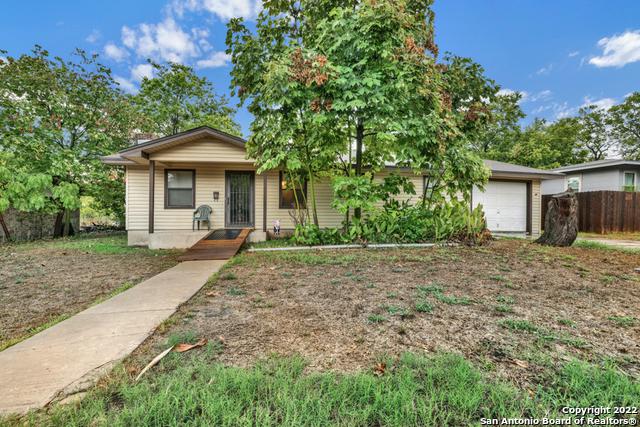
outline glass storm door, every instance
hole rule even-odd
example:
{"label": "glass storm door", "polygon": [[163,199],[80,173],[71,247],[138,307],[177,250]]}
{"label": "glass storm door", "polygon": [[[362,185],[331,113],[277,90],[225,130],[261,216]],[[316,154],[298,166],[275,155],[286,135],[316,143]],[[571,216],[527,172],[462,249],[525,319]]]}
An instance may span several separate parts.
{"label": "glass storm door", "polygon": [[244,172],[226,171],[225,175],[226,187],[225,227],[229,228],[240,227],[253,227],[254,223],[254,172]]}

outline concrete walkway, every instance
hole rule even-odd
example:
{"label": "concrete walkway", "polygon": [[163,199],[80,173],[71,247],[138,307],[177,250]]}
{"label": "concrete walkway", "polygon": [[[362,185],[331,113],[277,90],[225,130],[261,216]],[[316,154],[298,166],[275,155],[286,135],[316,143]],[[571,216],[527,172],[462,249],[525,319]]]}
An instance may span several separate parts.
{"label": "concrete walkway", "polygon": [[[102,303],[88,309],[22,342],[0,352],[0,414],[23,413],[33,408],[39,408],[58,398],[87,388],[141,344],[155,329],[160,323],[174,313],[179,305],[191,298],[226,261],[217,260],[213,261],[194,261],[184,262],[139,284],[132,288]],[[28,310],[28,300],[24,308]]]}
{"label": "concrete walkway", "polygon": [[576,240],[597,242],[598,243],[613,246],[624,248],[633,249],[640,249],[640,241],[636,240],[607,239],[596,238],[586,237],[580,237]]}

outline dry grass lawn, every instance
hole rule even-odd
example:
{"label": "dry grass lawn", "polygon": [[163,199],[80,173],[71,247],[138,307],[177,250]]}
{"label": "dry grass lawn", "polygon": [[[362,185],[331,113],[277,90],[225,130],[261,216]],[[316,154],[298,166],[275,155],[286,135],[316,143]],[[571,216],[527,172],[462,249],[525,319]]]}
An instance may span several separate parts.
{"label": "dry grass lawn", "polygon": [[237,257],[139,349],[130,361],[130,369],[134,372],[167,345],[167,341],[191,340],[203,337],[222,344],[218,360],[231,365],[246,367],[271,354],[301,355],[308,361],[310,370],[354,371],[372,368],[381,355],[396,357],[403,352],[456,352],[526,388],[544,369],[574,358],[596,362],[613,358],[624,371],[636,375],[640,373],[640,275],[633,270],[640,265],[640,255],[621,251],[574,248],[546,248],[522,240],[501,240],[479,248],[458,247],[402,250],[358,250],[246,253]]}
{"label": "dry grass lawn", "polygon": [[127,247],[125,235],[106,236],[45,241],[18,244],[0,245],[0,349],[48,325],[84,309],[98,300],[161,272],[177,263],[178,251],[151,251],[147,249]]}

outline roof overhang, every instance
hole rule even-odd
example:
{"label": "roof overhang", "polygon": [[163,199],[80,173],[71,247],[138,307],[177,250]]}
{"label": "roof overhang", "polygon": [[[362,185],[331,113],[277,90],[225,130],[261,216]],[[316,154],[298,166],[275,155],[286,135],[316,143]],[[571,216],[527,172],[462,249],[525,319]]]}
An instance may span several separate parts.
{"label": "roof overhang", "polygon": [[239,137],[212,128],[208,126],[202,126],[197,128],[192,129],[172,135],[156,139],[132,146],[111,155],[102,157],[102,161],[107,164],[118,165],[125,165],[148,164],[149,153],[153,153],[189,142],[208,137],[231,144],[244,149],[246,141]]}
{"label": "roof overhang", "polygon": [[513,172],[495,171],[491,171],[490,179],[500,179],[523,180],[540,180],[555,179],[562,178],[565,174],[555,173],[519,173]]}
{"label": "roof overhang", "polygon": [[613,159],[610,161],[604,161],[597,163],[594,162],[590,163],[574,165],[566,166],[560,168],[552,169],[555,171],[565,173],[569,173],[585,171],[597,169],[601,169],[621,166],[640,167],[640,161],[627,160],[621,159]]}

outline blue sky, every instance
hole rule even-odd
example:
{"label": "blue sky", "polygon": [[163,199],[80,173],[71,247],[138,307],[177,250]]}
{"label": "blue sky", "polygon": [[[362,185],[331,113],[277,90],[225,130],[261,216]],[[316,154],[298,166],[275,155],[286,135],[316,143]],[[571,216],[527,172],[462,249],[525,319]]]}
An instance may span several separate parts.
{"label": "blue sky", "polygon": [[[640,89],[640,2],[633,0],[622,1],[522,0],[437,0],[435,5],[437,41],[441,50],[473,58],[485,67],[487,75],[497,81],[504,89],[524,92],[522,106],[529,122],[535,116],[551,120],[575,114],[580,106],[591,103],[607,107],[622,101],[627,94]],[[13,55],[27,52],[38,43],[54,54],[66,57],[77,47],[101,54],[104,63],[110,66],[125,90],[135,91],[140,79],[150,71],[144,60],[149,57],[159,61],[174,60],[194,66],[199,74],[207,77],[213,82],[218,93],[229,94],[230,66],[224,53],[225,23],[231,16],[244,16],[251,21],[259,7],[255,0],[167,0],[157,1],[111,0],[107,2],[71,1],[58,2],[42,1],[7,2],[3,7],[3,27],[0,33],[0,47]],[[251,116],[241,108],[236,117],[247,135]]]}

